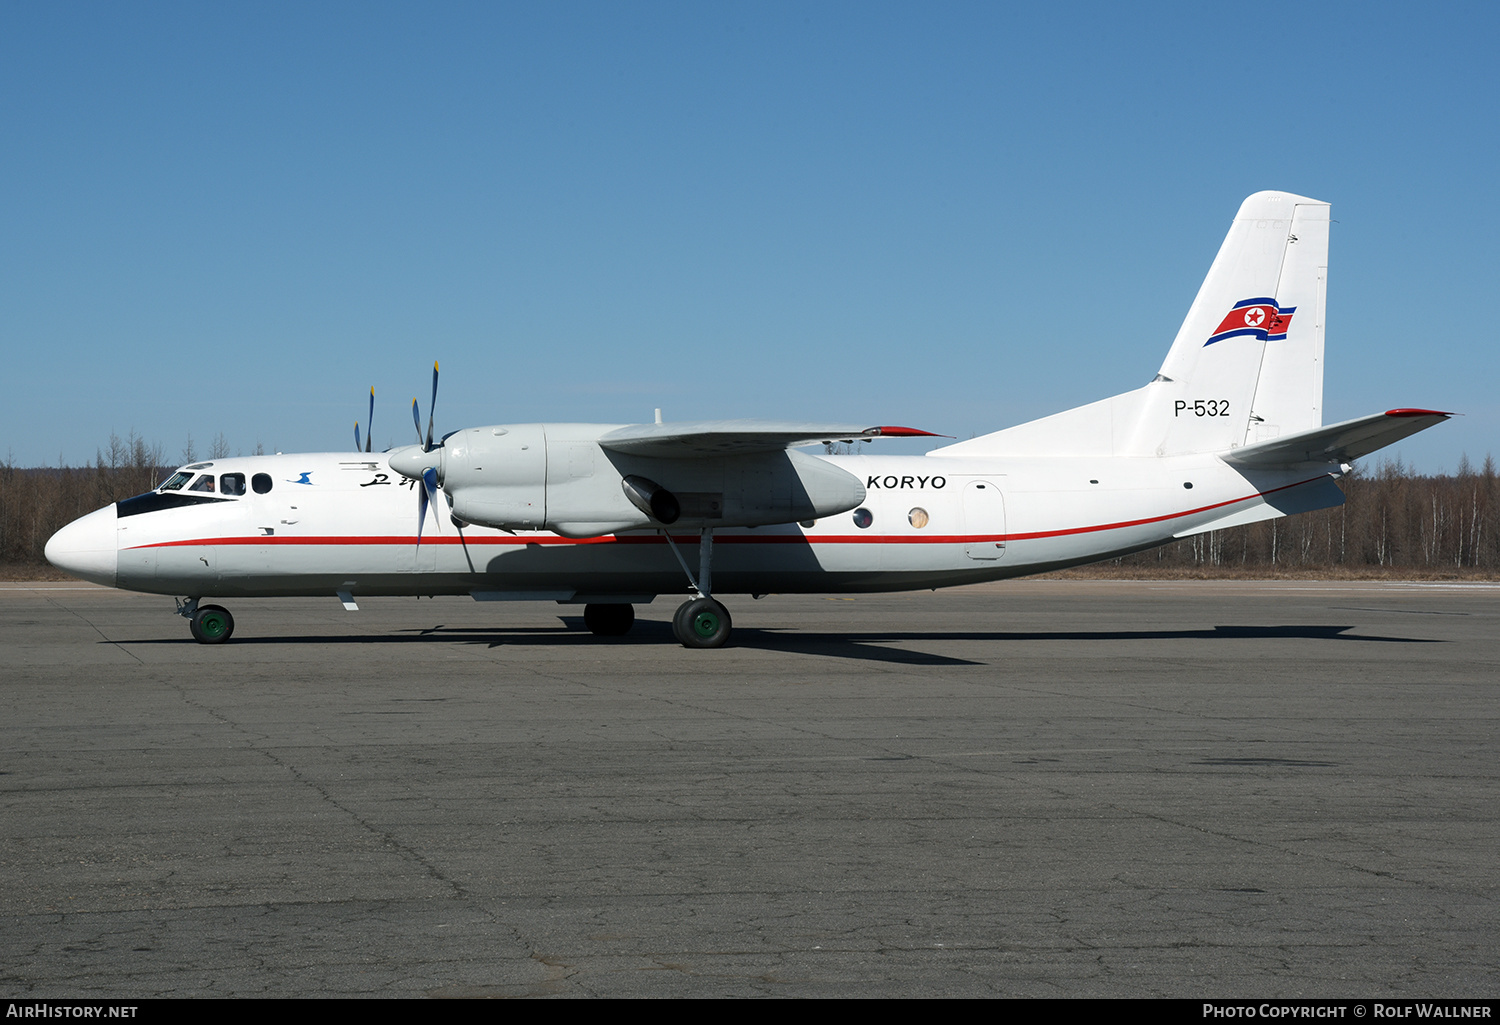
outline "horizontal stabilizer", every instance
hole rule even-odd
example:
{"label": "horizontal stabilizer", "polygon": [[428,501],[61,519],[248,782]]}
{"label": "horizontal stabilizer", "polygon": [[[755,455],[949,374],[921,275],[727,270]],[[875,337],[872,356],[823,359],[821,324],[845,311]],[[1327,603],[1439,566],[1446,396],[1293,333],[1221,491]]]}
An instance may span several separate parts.
{"label": "horizontal stabilizer", "polygon": [[705,456],[724,456],[777,451],[800,445],[873,439],[879,437],[942,437],[929,432],[907,427],[744,419],[632,425],[608,432],[598,439],[604,449],[634,455],[661,458],[693,458]]}
{"label": "horizontal stabilizer", "polygon": [[1350,462],[1446,420],[1454,414],[1437,411],[1417,409],[1397,409],[1268,440],[1222,453],[1224,461],[1239,467],[1263,469],[1314,466]]}

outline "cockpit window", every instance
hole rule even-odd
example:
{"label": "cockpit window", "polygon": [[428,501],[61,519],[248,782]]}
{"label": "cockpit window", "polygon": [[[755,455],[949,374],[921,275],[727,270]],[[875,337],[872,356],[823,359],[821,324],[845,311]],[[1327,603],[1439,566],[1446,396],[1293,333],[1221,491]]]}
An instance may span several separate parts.
{"label": "cockpit window", "polygon": [[215,490],[215,483],[213,474],[203,474],[194,482],[188,490],[195,492],[202,492],[213,493]]}
{"label": "cockpit window", "polygon": [[258,473],[252,477],[251,482],[253,490],[258,494],[264,494],[270,492],[273,484],[272,479],[268,474],[262,473]]}
{"label": "cockpit window", "polygon": [[192,478],[193,474],[189,472],[179,471],[161,486],[160,491],[174,491],[179,490]]}
{"label": "cockpit window", "polygon": [[221,475],[219,479],[220,492],[225,495],[232,496],[243,496],[246,492],[246,479],[244,473],[230,473]]}

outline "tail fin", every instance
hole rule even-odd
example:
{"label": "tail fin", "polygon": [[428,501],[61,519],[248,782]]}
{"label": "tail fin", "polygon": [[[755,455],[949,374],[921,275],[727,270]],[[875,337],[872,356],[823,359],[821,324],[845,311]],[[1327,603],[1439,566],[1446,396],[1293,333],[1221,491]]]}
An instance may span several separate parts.
{"label": "tail fin", "polygon": [[1132,446],[1138,453],[1177,454],[1220,451],[1318,427],[1322,422],[1324,324],[1329,226],[1329,204],[1286,193],[1262,192],[1245,199],[1153,385],[1154,400],[1145,405]]}
{"label": "tail fin", "polygon": [[1156,378],[1144,388],[938,450],[941,455],[1048,454],[1167,455],[1219,452],[1314,428],[1322,424],[1324,311],[1329,227],[1329,204],[1287,193],[1262,191],[1245,199]]}

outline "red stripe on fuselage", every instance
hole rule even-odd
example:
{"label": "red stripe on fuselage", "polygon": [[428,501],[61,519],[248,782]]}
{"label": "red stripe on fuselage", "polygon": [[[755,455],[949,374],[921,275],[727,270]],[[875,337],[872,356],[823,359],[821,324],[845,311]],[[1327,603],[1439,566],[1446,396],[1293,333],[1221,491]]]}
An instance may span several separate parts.
{"label": "red stripe on fuselage", "polygon": [[[723,534],[715,535],[714,544],[948,544],[1031,540],[1116,530],[1192,516],[1311,483],[1327,475],[1320,475],[1288,485],[1170,514],[1104,524],[1043,531],[994,535],[891,535]],[[305,545],[328,546],[353,545],[416,545],[416,536],[382,535],[359,536],[341,535],[285,536],[268,535],[175,540],[136,546],[126,550],[199,545]],[[468,538],[440,535],[424,538],[421,544],[493,546],[631,544],[666,544],[662,535],[608,535],[592,538],[574,539],[550,535],[510,536],[485,535]],[[695,543],[698,535],[672,535],[678,543]]]}

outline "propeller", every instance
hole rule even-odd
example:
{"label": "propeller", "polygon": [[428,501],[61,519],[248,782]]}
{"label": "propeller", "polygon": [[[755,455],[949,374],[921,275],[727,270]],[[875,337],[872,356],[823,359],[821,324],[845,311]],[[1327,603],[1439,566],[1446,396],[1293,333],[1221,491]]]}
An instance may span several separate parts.
{"label": "propeller", "polygon": [[[421,484],[418,493],[417,547],[420,548],[422,533],[429,505],[436,504],[439,481],[437,468],[425,459],[418,463],[408,455],[404,458],[399,454],[392,457],[392,468]],[[429,409],[429,419],[425,440],[422,432],[418,399],[413,397],[412,412],[417,441],[424,456],[434,450],[433,435],[436,398],[439,374],[439,364],[435,361],[434,366],[432,392]],[[441,532],[441,513],[433,515],[437,526]]]}
{"label": "propeller", "polygon": [[[362,450],[367,453],[372,452],[373,433],[372,426],[373,422],[374,390],[372,385],[370,392],[370,405],[367,420],[368,435]],[[358,420],[355,426],[355,438],[356,452],[361,451],[361,438]]]}

